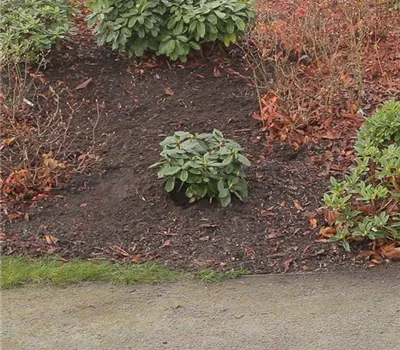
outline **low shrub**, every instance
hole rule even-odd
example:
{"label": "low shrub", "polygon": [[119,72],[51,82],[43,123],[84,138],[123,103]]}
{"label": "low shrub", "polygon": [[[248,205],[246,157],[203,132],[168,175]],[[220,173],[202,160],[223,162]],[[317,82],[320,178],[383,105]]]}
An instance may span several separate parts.
{"label": "low shrub", "polygon": [[161,166],[157,177],[165,179],[165,188],[167,192],[184,190],[187,197],[193,202],[198,199],[208,196],[211,200],[216,197],[224,207],[230,204],[232,194],[243,201],[248,195],[248,187],[244,170],[244,166],[249,166],[250,162],[243,154],[243,150],[241,146],[232,140],[226,139],[220,131],[214,129],[213,133],[206,133],[193,135],[187,132],[176,132],[173,136],[169,136],[160,144],[163,150],[160,154],[162,160],[152,165],[152,167]]}
{"label": "low shrub", "polygon": [[3,0],[0,4],[0,25],[1,29],[0,38],[0,57],[3,66],[9,62],[18,63],[23,62],[27,63],[34,62],[40,62],[52,48],[57,47],[63,39],[67,37],[70,31],[70,19],[72,12],[72,7],[64,0]]}
{"label": "low shrub", "polygon": [[355,146],[356,154],[356,165],[351,169],[350,174],[345,176],[344,182],[331,178],[332,187],[331,191],[324,195],[324,201],[327,207],[333,211],[334,223],[336,227],[336,236],[331,241],[342,240],[346,249],[350,249],[349,242],[362,240],[366,238],[371,240],[386,239],[400,242],[400,102],[391,101],[386,103],[371,117],[367,119],[365,125],[360,129]]}
{"label": "low shrub", "polygon": [[94,32],[98,37],[98,44],[111,43],[113,49],[123,52],[127,52],[130,56],[142,56],[146,50],[154,52],[158,55],[164,55],[173,60],[186,61],[188,53],[192,50],[200,50],[202,43],[220,40],[227,46],[245,34],[254,17],[254,11],[252,7],[252,1],[242,0],[111,0],[92,0],[91,5],[93,12],[87,18],[89,26],[95,26]]}

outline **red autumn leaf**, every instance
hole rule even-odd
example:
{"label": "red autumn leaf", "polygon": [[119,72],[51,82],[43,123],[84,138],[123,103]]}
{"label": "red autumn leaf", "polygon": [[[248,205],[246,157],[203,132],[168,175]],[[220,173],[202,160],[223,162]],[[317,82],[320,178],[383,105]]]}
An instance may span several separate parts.
{"label": "red autumn leaf", "polygon": [[270,216],[274,216],[275,214],[274,212],[267,210],[263,210],[265,209],[261,210],[261,215],[265,217]]}
{"label": "red autumn leaf", "polygon": [[285,260],[283,264],[284,266],[284,272],[287,272],[289,270],[290,266],[293,262],[293,260],[294,259],[290,258],[286,260]]}

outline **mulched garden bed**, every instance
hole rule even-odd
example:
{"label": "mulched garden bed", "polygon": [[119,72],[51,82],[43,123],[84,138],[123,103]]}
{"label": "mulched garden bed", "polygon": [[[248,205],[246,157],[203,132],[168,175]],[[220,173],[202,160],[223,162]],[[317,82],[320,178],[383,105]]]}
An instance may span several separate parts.
{"label": "mulched garden bed", "polygon": [[[74,44],[57,59],[56,63],[45,71],[45,77],[53,85],[64,89],[64,95],[78,106],[72,125],[75,129],[90,130],[89,118],[96,118],[96,99],[104,106],[96,131],[101,144],[101,159],[89,174],[75,177],[72,182],[49,197],[26,209],[26,220],[5,222],[3,254],[21,253],[32,257],[54,252],[65,258],[106,258],[136,263],[151,260],[187,270],[197,270],[201,268],[237,269],[244,268],[254,273],[274,273],[287,271],[329,270],[363,265],[356,262],[353,254],[347,253],[339,246],[318,242],[320,228],[311,222],[321,204],[322,195],[328,188],[328,175],[326,163],[316,164],[315,158],[324,154],[324,148],[316,146],[295,150],[289,146],[276,144],[271,148],[265,146],[265,135],[259,133],[259,124],[250,116],[259,106],[254,90],[242,76],[246,74],[243,63],[237,58],[189,62],[183,66],[160,63],[134,67],[131,62],[89,42],[85,46]],[[179,130],[194,132],[211,132],[215,127],[241,144],[252,163],[248,171],[250,198],[243,203],[237,201],[227,208],[204,200],[185,208],[173,202],[165,193],[154,169],[148,167],[158,159],[159,144],[165,136]],[[77,86],[89,78],[93,80],[84,88],[76,90]],[[319,226],[325,223],[317,216]]]}

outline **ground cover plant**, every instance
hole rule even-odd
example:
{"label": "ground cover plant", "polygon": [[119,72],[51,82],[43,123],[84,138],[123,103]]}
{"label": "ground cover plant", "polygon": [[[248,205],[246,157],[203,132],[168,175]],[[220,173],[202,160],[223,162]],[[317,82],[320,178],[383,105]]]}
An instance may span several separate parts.
{"label": "ground cover plant", "polygon": [[373,250],[381,246],[385,256],[392,257],[400,256],[400,249],[395,247],[400,241],[400,209],[399,205],[400,191],[400,102],[391,101],[384,104],[374,115],[367,119],[365,124],[359,132],[355,146],[356,152],[356,165],[350,169],[350,173],[345,177],[344,181],[338,181],[332,177],[332,191],[324,196],[325,204],[333,211],[329,214],[334,220],[336,228],[336,233],[330,241],[342,241],[346,249],[350,250],[349,242],[360,241],[367,239],[373,240]]}
{"label": "ground cover plant", "polygon": [[3,0],[0,5],[1,18],[0,19],[0,26],[2,30],[0,34],[0,54],[1,64],[3,67],[10,63],[41,63],[51,50],[59,47],[62,41],[67,38],[71,30],[71,17],[73,10],[67,1],[63,0],[57,0],[53,1],[47,0]]}
{"label": "ground cover plant", "polygon": [[108,1],[100,0],[92,0],[91,5],[93,11],[88,17],[88,26],[95,26],[94,32],[98,37],[98,45],[109,43],[113,49],[122,52],[127,52],[129,56],[142,56],[145,51],[151,51],[159,55],[164,55],[173,60],[186,61],[190,50],[200,50],[203,43],[219,40],[227,46],[235,42],[246,33],[254,17],[254,10],[252,6],[252,1],[236,0],[190,0],[133,0],[129,1],[119,0]]}

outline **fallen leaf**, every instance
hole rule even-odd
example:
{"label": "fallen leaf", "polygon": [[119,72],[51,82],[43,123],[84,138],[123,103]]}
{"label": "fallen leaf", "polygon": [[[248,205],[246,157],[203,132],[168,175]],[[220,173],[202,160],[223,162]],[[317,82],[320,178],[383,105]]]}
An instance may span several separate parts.
{"label": "fallen leaf", "polygon": [[111,246],[110,249],[114,252],[120,255],[125,257],[129,257],[131,255],[122,248],[118,246]]}
{"label": "fallen leaf", "polygon": [[325,221],[331,226],[335,223],[336,219],[340,216],[340,213],[334,211],[328,210],[326,211],[325,212]]}
{"label": "fallen leaf", "polygon": [[386,245],[381,247],[381,251],[383,255],[387,258],[391,260],[395,260],[400,259],[400,247],[396,247],[396,244],[389,244],[391,245]]}
{"label": "fallen leaf", "polygon": [[268,234],[267,237],[269,239],[273,239],[277,237],[278,235],[278,231],[274,230],[272,231],[270,231],[272,232]]}
{"label": "fallen leaf", "polygon": [[58,238],[55,237],[51,235],[45,235],[44,237],[45,241],[49,244],[56,244],[58,242]]}
{"label": "fallen leaf", "polygon": [[166,240],[162,246],[163,247],[167,247],[171,246],[171,240]]}
{"label": "fallen leaf", "polygon": [[20,217],[20,214],[16,213],[11,213],[6,216],[11,220],[14,220]]}
{"label": "fallen leaf", "polygon": [[134,263],[138,264],[141,263],[143,256],[143,254],[138,254],[136,255],[131,258],[131,262]]}
{"label": "fallen leaf", "polygon": [[320,235],[326,238],[331,238],[335,236],[336,235],[336,231],[335,228],[331,227],[322,227],[320,230]]}
{"label": "fallen leaf", "polygon": [[87,205],[87,203],[84,203],[80,204],[80,207],[86,207]]}
{"label": "fallen leaf", "polygon": [[310,218],[310,223],[312,228],[315,229],[317,227],[318,221],[314,218]]}
{"label": "fallen leaf", "polygon": [[220,71],[219,71],[218,67],[215,67],[213,71],[214,77],[220,77],[221,75]]}
{"label": "fallen leaf", "polygon": [[16,137],[10,137],[12,138],[7,138],[2,140],[1,143],[1,144],[5,145],[9,145],[15,141],[16,139]]}
{"label": "fallen leaf", "polygon": [[92,78],[90,78],[80,84],[74,89],[77,90],[78,90],[86,88],[92,81]]}
{"label": "fallen leaf", "polygon": [[255,250],[252,248],[244,248],[244,250],[246,254],[246,255],[251,256],[253,256],[255,254]]}
{"label": "fallen leaf", "polygon": [[359,252],[356,256],[356,259],[359,260],[363,259],[368,258],[368,259],[375,254],[377,254],[374,251],[370,250],[365,250],[367,251],[363,251]]}
{"label": "fallen leaf", "polygon": [[166,95],[171,96],[172,96],[176,93],[170,88],[168,87],[164,89]]}
{"label": "fallen leaf", "polygon": [[294,200],[293,202],[295,207],[297,207],[295,208],[301,211],[304,211],[305,210],[303,206],[302,206],[298,200]]}
{"label": "fallen leaf", "polygon": [[293,260],[294,259],[290,258],[286,260],[285,260],[283,264],[285,269],[284,272],[287,272],[289,270],[290,266],[293,262]]}
{"label": "fallen leaf", "polygon": [[270,216],[274,216],[275,214],[274,212],[267,210],[263,209],[262,211],[261,209],[261,215],[265,217]]}

